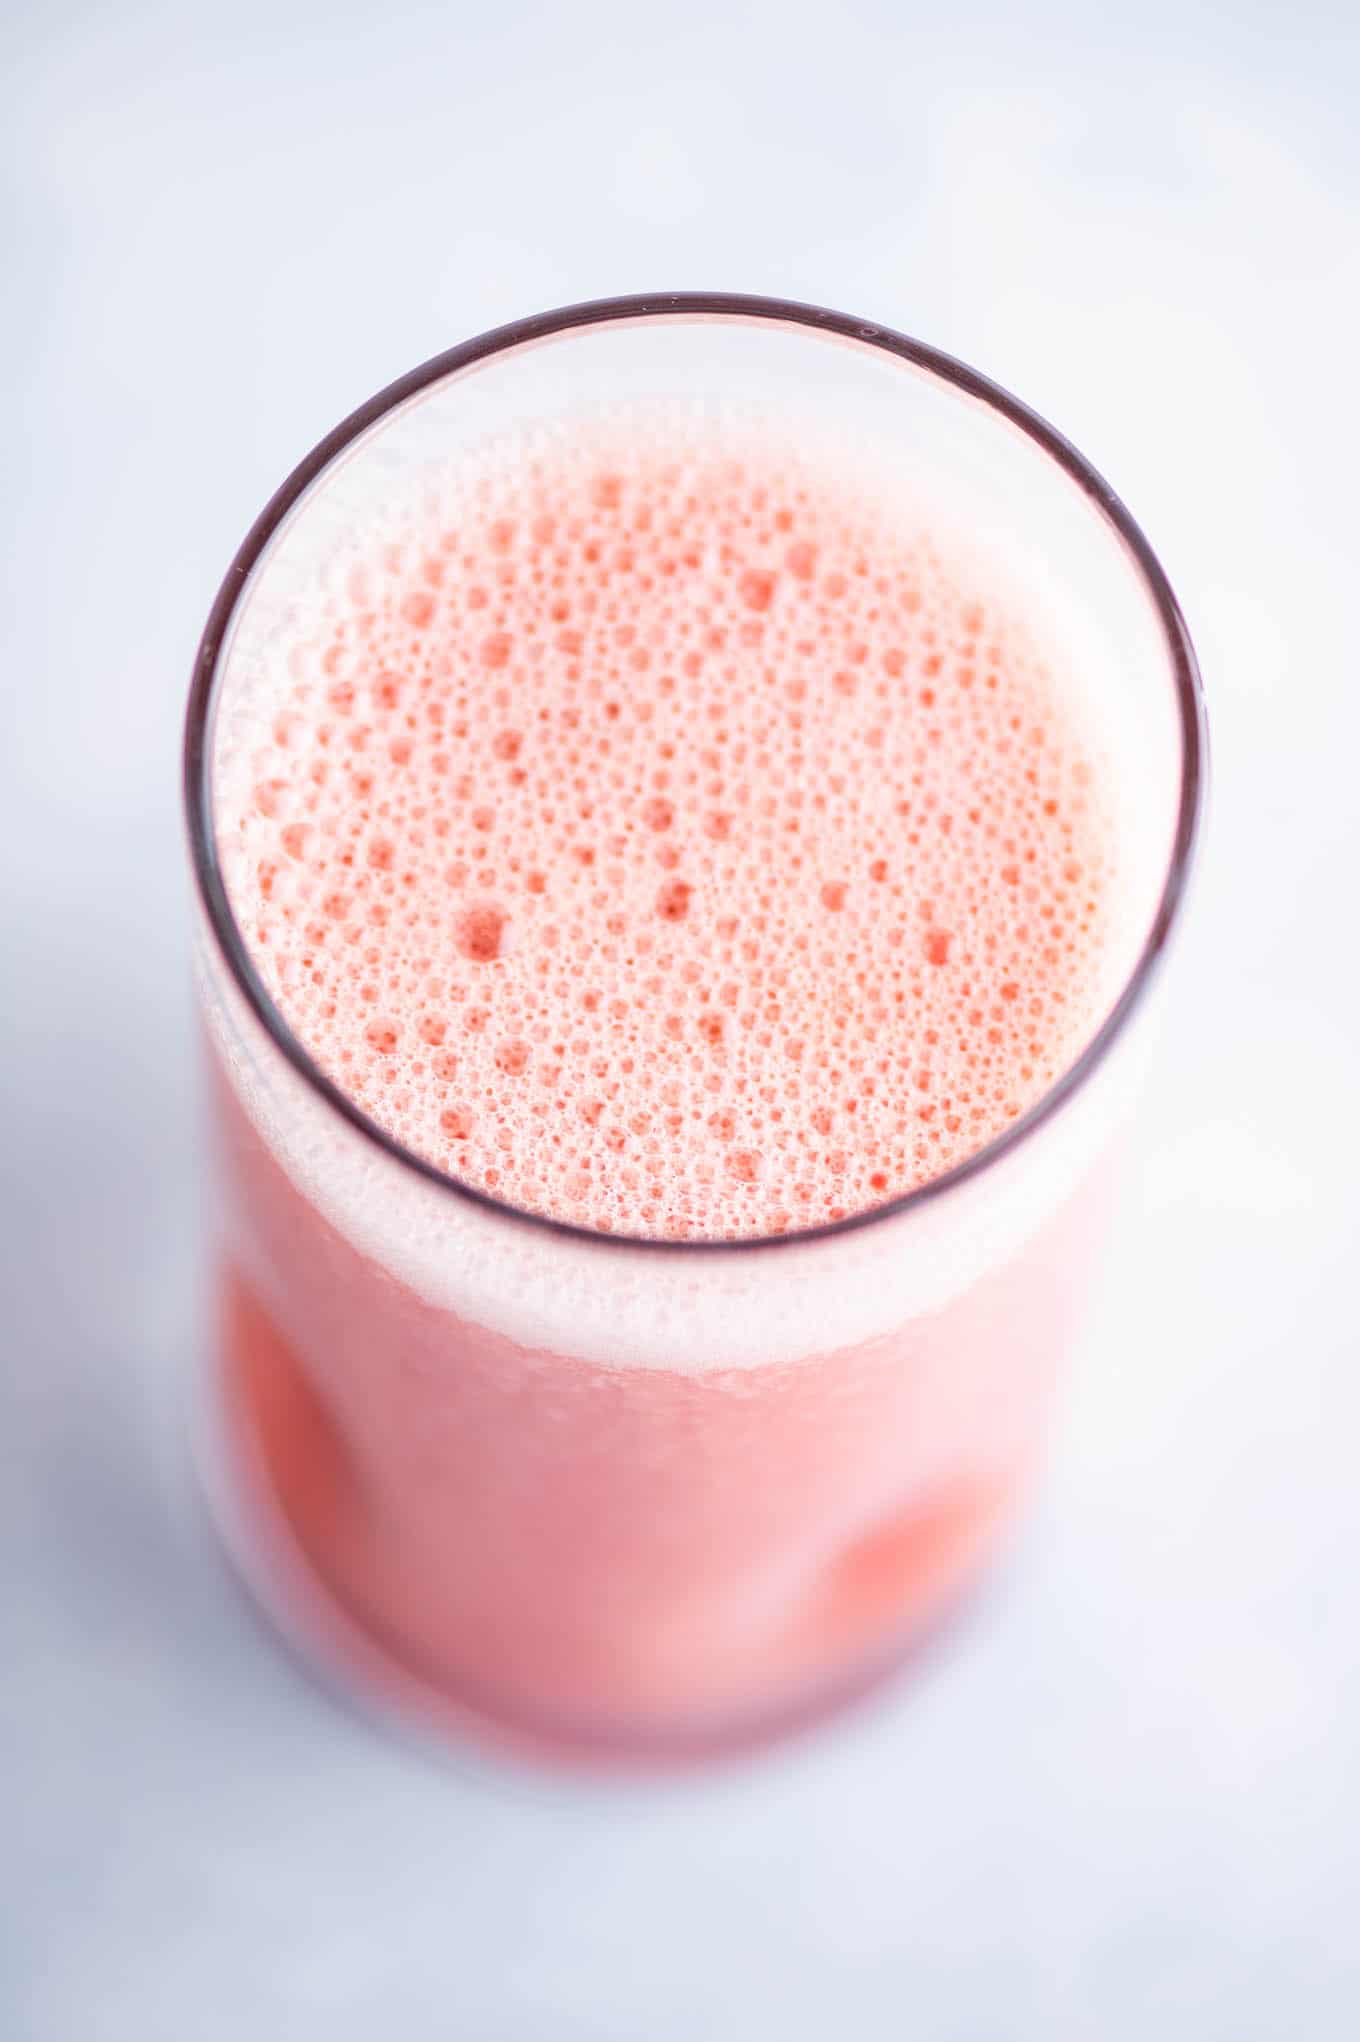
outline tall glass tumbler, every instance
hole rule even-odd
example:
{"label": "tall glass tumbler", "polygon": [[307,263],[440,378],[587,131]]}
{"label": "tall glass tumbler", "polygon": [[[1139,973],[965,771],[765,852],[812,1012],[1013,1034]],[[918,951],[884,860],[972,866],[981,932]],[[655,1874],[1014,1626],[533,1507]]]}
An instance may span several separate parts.
{"label": "tall glass tumbler", "polygon": [[[1119,1128],[1136,1094],[1200,817],[1205,761],[1200,687],[1185,626],[1154,554],[1116,497],[1068,443],[1019,403],[962,364],[878,326],[811,307],[731,295],[683,294],[597,302],[530,319],[451,349],[368,402],[310,454],[269,504],[230,568],[201,645],[188,716],[184,787],[199,900],[198,981],[212,1097],[218,1314],[208,1437],[214,1501],[231,1547],[281,1629],[344,1683],[409,1719],[595,1757],[678,1757],[757,1741],[828,1710],[893,1668],[994,1552],[1039,1456],[1056,1376],[1084,1286]],[[503,1205],[408,1152],[325,1074],[269,997],[232,904],[233,839],[217,796],[282,653],[299,598],[394,496],[503,435],[678,394],[723,415],[778,414],[910,478],[912,501],[942,508],[1039,607],[1111,734],[1121,815],[1120,909],[1099,992],[1100,1022],[1073,1067],[1022,1117],[963,1165],[863,1216],[766,1239],[671,1242],[598,1234]]]}

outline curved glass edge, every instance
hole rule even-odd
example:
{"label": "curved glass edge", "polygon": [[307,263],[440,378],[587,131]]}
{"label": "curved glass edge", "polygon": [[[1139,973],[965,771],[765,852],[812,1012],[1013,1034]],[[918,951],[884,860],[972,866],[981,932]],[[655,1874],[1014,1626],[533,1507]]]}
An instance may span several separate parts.
{"label": "curved glass edge", "polygon": [[[1201,678],[1189,632],[1169,581],[1143,532],[1112,488],[1066,438],[1012,394],[964,362],[894,330],[822,307],[742,293],[676,292],[632,295],[579,303],[498,327],[442,352],[388,385],[349,415],[311,450],[273,495],[243,540],[213,603],[196,655],[186,715],[183,757],[183,802],[198,896],[224,966],[257,1022],[289,1066],[361,1137],[438,1188],[508,1221],[603,1247],[686,1254],[770,1252],[826,1239],[889,1220],[963,1185],[1027,1142],[1096,1072],[1140,1005],[1160,965],[1185,895],[1202,818],[1207,764],[1207,731]],[[599,1231],[498,1200],[405,1148],[328,1077],[286,1023],[253,964],[228,895],[213,828],[210,741],[219,665],[238,602],[280,526],[316,480],[374,424],[431,385],[498,354],[586,327],[665,317],[714,318],[786,324],[864,344],[905,361],[992,409],[1045,452],[1096,507],[1135,565],[1159,620],[1177,701],[1181,743],[1181,781],[1168,871],[1145,942],[1119,997],[1079,1057],[1024,1115],[963,1162],[899,1197],[842,1219],[776,1236],[677,1238]]]}

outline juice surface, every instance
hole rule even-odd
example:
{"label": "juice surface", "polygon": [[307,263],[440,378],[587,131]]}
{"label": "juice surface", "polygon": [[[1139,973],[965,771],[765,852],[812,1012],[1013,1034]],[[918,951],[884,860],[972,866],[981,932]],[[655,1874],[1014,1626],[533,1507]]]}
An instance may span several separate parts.
{"label": "juice surface", "polygon": [[1093,1031],[1114,849],[1096,750],[1033,630],[939,534],[885,514],[834,473],[792,454],[655,430],[633,442],[601,433],[508,455],[424,520],[407,513],[346,568],[288,652],[287,673],[234,791],[236,909],[269,987],[290,1024],[333,1078],[405,1146],[505,1202],[605,1231],[684,1238],[764,1235],[835,1220],[904,1193],[980,1148],[1051,1086]]}

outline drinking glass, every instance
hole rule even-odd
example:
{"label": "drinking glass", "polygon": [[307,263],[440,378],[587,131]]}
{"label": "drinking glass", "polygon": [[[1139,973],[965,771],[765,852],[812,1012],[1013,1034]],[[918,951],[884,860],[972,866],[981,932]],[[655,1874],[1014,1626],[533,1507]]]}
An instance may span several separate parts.
{"label": "drinking glass", "polygon": [[[813,307],[723,293],[604,300],[534,317],[452,348],[362,405],[300,464],[253,526],[212,606],[188,710],[184,788],[197,899],[197,976],[211,1100],[217,1324],[204,1431],[211,1498],[231,1551],[280,1630],[341,1685],[403,1721],[596,1760],[668,1760],[733,1749],[818,1717],[883,1677],[952,1607],[1000,1544],[1039,1459],[1056,1378],[1087,1280],[1123,1125],[1140,1083],[1197,831],[1206,760],[1193,648],[1163,572],[1130,515],[1079,453],[1027,408],[970,368],[886,328]],[[1074,1065],[1018,1121],[959,1166],[870,1212],[775,1238],[677,1241],[604,1235],[506,1205],[411,1154],[324,1072],[267,992],[232,903],[234,836],[219,791],[276,676],[305,593],[373,535],[389,509],[495,440],[678,399],[712,420],[765,415],[899,476],[913,503],[975,539],[995,575],[1025,592],[1112,735],[1121,853],[1116,937],[1099,965],[1099,1022]]]}

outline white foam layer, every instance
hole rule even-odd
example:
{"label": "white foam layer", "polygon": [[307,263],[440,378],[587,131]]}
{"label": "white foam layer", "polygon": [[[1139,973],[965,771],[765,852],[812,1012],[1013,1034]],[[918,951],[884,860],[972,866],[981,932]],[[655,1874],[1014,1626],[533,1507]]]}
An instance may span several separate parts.
{"label": "white foam layer", "polygon": [[[358,1250],[429,1305],[494,1331],[531,1351],[578,1357],[602,1366],[700,1373],[758,1368],[857,1346],[943,1311],[981,1278],[1011,1261],[1086,1178],[1136,1094],[1149,1030],[1145,1014],[1093,1077],[1042,1128],[973,1178],[892,1215],[818,1241],[707,1248],[684,1244],[668,1249],[559,1235],[535,1222],[486,1210],[416,1175],[349,1128],[278,1056],[230,984],[205,935],[201,953],[200,993],[212,1040],[244,1109],[301,1194]],[[253,1253],[249,1218],[238,1215],[236,1248],[249,1269]]]}

